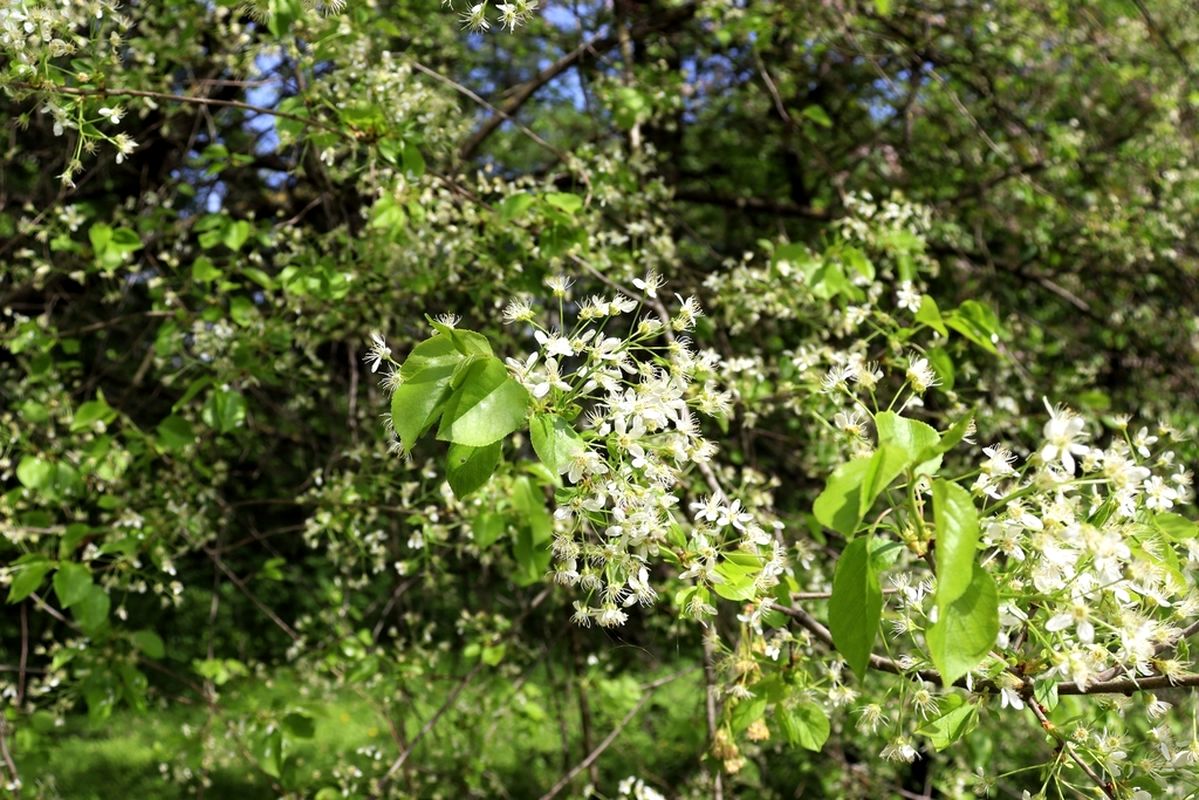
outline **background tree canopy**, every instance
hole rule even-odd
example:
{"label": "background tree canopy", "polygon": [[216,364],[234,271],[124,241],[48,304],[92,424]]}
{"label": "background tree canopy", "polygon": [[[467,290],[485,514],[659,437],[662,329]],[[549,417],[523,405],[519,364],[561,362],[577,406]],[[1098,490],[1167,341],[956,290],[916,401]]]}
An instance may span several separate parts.
{"label": "background tree canopy", "polygon": [[27,798],[210,797],[766,798],[1191,797],[1199,791],[1193,635],[1199,631],[1199,528],[1189,519],[1198,414],[1199,15],[1184,0],[670,1],[453,3],[436,0],[8,0],[0,5],[0,108],[8,126],[0,187],[0,578],[8,599],[0,619],[0,793]]}

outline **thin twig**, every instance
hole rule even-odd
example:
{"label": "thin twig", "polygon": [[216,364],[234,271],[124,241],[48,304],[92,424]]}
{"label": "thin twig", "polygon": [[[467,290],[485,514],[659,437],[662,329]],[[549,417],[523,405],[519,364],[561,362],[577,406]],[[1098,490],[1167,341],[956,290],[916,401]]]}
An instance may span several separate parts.
{"label": "thin twig", "polygon": [[28,604],[23,600],[20,605],[20,628],[21,640],[19,662],[18,685],[15,705],[19,708],[23,703],[25,694],[29,643],[28,618]]}
{"label": "thin twig", "polygon": [[619,736],[641,709],[651,698],[656,690],[692,670],[688,669],[677,672],[654,681],[643,687],[643,694],[636,704],[628,711],[622,719],[596,747],[581,761],[572,768],[549,789],[539,800],[552,800],[581,772],[591,766]]}
{"label": "thin twig", "polygon": [[32,91],[39,91],[79,97],[136,97],[204,106],[214,106],[234,108],[291,120],[349,139],[357,139],[356,135],[336,126],[311,117],[307,117],[240,101],[214,98],[203,96],[187,95],[123,88],[106,88],[88,89],[50,84],[37,84],[21,81],[16,81],[5,84],[10,87]]}
{"label": "thin twig", "polygon": [[1062,749],[1087,776],[1091,781],[1095,783],[1109,800],[1116,800],[1116,795],[1110,784],[1106,781],[1078,756],[1070,742],[1058,731],[1056,727],[1048,718],[1040,703],[1031,699],[1028,705],[1044,730],[1057,741]]}
{"label": "thin twig", "polygon": [[8,722],[5,716],[0,713],[0,758],[2,758],[10,777],[10,784],[15,787],[13,794],[14,797],[19,797],[20,793],[20,780],[19,773],[9,750],[7,742]]}
{"label": "thin twig", "polygon": [[[714,659],[716,646],[716,636],[714,624],[707,627],[703,633],[703,664],[705,683],[705,707],[708,732],[709,747],[714,746],[716,740],[718,712],[716,701],[716,680]],[[713,776],[713,800],[723,800],[722,766],[718,765],[712,770]]]}

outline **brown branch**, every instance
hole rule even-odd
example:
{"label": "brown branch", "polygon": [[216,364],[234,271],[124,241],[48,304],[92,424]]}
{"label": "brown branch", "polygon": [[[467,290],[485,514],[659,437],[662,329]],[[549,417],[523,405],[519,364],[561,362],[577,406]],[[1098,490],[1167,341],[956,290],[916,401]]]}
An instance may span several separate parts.
{"label": "brown branch", "polygon": [[10,783],[16,787],[12,797],[20,797],[20,778],[19,773],[10,752],[7,741],[8,726],[9,724],[7,718],[2,714],[0,714],[0,756],[10,776]]}
{"label": "brown branch", "polygon": [[570,155],[556,147],[505,111],[493,105],[472,90],[458,82],[426,66],[418,61],[410,61],[411,65],[418,71],[447,85],[501,119],[501,121],[510,121],[526,136],[537,144],[550,152],[563,163],[568,165],[572,162]]}
{"label": "brown branch", "polygon": [[16,705],[18,709],[23,703],[26,686],[27,665],[29,648],[28,611],[28,604],[22,600],[20,607],[20,624],[21,642],[20,649],[18,683],[16,699]]}
{"label": "brown branch", "polygon": [[778,216],[822,220],[826,219],[830,216],[825,210],[762,198],[719,195],[695,190],[675,190],[674,199],[686,202],[747,211],[754,211]]}
{"label": "brown branch", "polygon": [[[1129,694],[1146,690],[1168,688],[1190,688],[1199,687],[1199,675],[1186,675],[1172,678],[1159,675],[1136,679],[1102,680],[1090,683],[1081,689],[1075,682],[1056,683],[1058,695]],[[770,608],[793,618],[827,647],[835,649],[831,633],[826,627],[803,609],[772,603]],[[869,660],[870,666],[877,670],[898,675],[914,676],[938,686],[944,686],[940,673],[932,670],[906,670],[895,660],[872,653]],[[992,683],[975,683],[975,691],[991,688]],[[953,685],[965,688],[964,678]],[[1190,627],[1196,628],[1199,623]]]}
{"label": "brown branch", "polygon": [[307,117],[240,101],[215,98],[122,88],[108,88],[86,89],[57,85],[50,83],[38,84],[20,81],[6,83],[7,87],[39,92],[48,92],[67,96],[104,98],[113,97],[134,97],[204,106],[228,107],[295,121],[305,125],[336,134],[344,138],[357,139],[356,133],[348,133],[344,129],[311,117]]}
{"label": "brown branch", "polygon": [[457,683],[443,702],[438,708],[425,722],[417,733],[408,744],[407,748],[399,754],[384,776],[384,781],[389,781],[408,759],[416,746],[432,729],[447,711],[451,709],[460,695],[484,666],[484,662],[481,658]]}
{"label": "brown branch", "polygon": [[1030,699],[1028,705],[1040,723],[1042,728],[1057,741],[1066,754],[1078,765],[1091,781],[1095,783],[1109,800],[1116,800],[1117,797],[1109,782],[1105,781],[1087,764],[1078,756],[1070,742],[1058,731],[1056,727],[1048,718],[1044,710],[1038,702]]}
{"label": "brown branch", "polygon": [[215,550],[204,548],[206,552],[216,565],[253,604],[294,641],[298,641],[301,637],[293,628],[284,621],[268,606],[261,601],[232,570],[228,568]]}
{"label": "brown branch", "polygon": [[[460,679],[440,706],[413,737],[405,750],[401,751],[381,780],[380,795],[397,772],[409,758],[417,745],[433,728],[442,717],[451,709],[462,692],[484,666],[482,658]],[[550,590],[548,586],[536,595],[525,610],[515,619],[505,639],[515,635],[521,622],[549,596]]]}
{"label": "brown branch", "polygon": [[[715,746],[717,727],[716,682],[714,659],[716,634],[714,624],[708,627],[703,633],[703,664],[705,683],[705,707],[709,741],[709,747]],[[716,765],[713,770],[713,800],[723,800],[722,765]]]}
{"label": "brown branch", "polygon": [[[582,43],[548,66],[528,81],[513,88],[505,101],[460,147],[459,154],[463,160],[469,159],[505,120],[509,119],[540,89],[577,63],[589,57],[597,57],[620,45],[621,36],[614,33],[604,36],[596,37]],[[654,15],[652,19],[633,28],[628,34],[632,39],[639,39],[651,34],[670,29],[692,17],[696,11],[696,3],[688,3],[670,11]]]}
{"label": "brown branch", "polygon": [[1199,675],[1187,675],[1175,677],[1157,675],[1143,678],[1116,679],[1086,684],[1085,688],[1081,688],[1074,682],[1057,683],[1057,691],[1059,695],[1121,694],[1132,694],[1139,691],[1172,688],[1199,688]]}
{"label": "brown branch", "polygon": [[551,787],[546,793],[541,796],[540,800],[552,800],[582,771],[589,768],[619,736],[641,709],[652,697],[658,688],[691,671],[687,669],[661,678],[644,686],[642,696],[609,733],[586,757],[572,768]]}

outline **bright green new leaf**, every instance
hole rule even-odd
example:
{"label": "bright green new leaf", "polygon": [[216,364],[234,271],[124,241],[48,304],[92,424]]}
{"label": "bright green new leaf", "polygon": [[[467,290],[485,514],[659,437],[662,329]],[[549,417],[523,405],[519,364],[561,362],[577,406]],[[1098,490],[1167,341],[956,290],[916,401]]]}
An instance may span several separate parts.
{"label": "bright green new leaf", "polygon": [[750,725],[764,716],[768,702],[766,696],[759,696],[739,701],[732,711],[730,722],[732,729],[736,732],[744,731]]}
{"label": "bright green new leaf", "polygon": [[882,491],[902,472],[905,464],[905,455],[902,449],[891,446],[879,447],[873,455],[852,460],[837,468],[814,503],[813,511],[817,519],[822,525],[847,535],[851,534]]}
{"label": "bright green new leaf", "polygon": [[1003,330],[994,312],[987,306],[975,300],[966,300],[957,309],[944,316],[945,324],[972,342],[993,354],[998,354],[996,343],[1002,338]]}
{"label": "bright green new leaf", "polygon": [[90,429],[98,422],[109,423],[116,417],[116,412],[110,407],[101,393],[96,400],[83,403],[75,413],[70,426],[71,432],[78,432]]}
{"label": "bright green new leaf", "polygon": [[952,425],[944,434],[940,436],[940,440],[936,445],[925,450],[918,458],[922,463],[948,452],[963,440],[969,431],[974,418],[973,412],[969,412]]}
{"label": "bright green new leaf", "polygon": [[54,469],[53,464],[34,456],[24,455],[18,465],[16,471],[16,475],[20,483],[30,489],[42,489],[49,485],[53,478]]}
{"label": "bright green new leaf", "polygon": [[527,193],[518,193],[506,197],[498,206],[499,215],[502,222],[509,222],[524,214],[534,202],[534,197]]}
{"label": "bright green new leaf", "polygon": [[862,678],[866,672],[881,616],[882,594],[877,574],[871,562],[870,550],[871,536],[860,536],[849,544],[841,554],[837,564],[829,605],[829,627],[835,646],[858,677]]}
{"label": "bright green new leaf", "polygon": [[890,411],[883,411],[874,416],[880,446],[889,445],[901,448],[906,458],[905,467],[915,465],[917,474],[933,474],[940,465],[940,459],[936,456],[923,456],[925,452],[937,446],[941,437],[934,428],[920,421],[904,417]]}
{"label": "bright green new leaf", "polygon": [[505,366],[497,357],[477,357],[465,367],[461,380],[447,401],[437,435],[438,439],[481,448],[498,441],[523,426],[530,398],[524,387],[510,377]]}
{"label": "bright green new leaf", "polygon": [[929,720],[917,730],[918,734],[929,738],[935,750],[939,751],[943,750],[970,732],[977,725],[978,717],[977,706],[967,702],[959,694],[946,694],[941,704],[939,715]]}
{"label": "bright green new leaf", "polygon": [[84,599],[89,593],[93,584],[91,573],[87,566],[76,562],[62,562],[55,574],[52,582],[55,593],[61,606],[69,608]]}
{"label": "bright green new leaf", "polygon": [[534,450],[544,465],[556,475],[566,472],[572,459],[585,448],[585,444],[571,425],[559,416],[550,414],[538,414],[533,417],[530,423],[530,436]]}
{"label": "bright green new leaf", "polygon": [[821,750],[830,733],[830,723],[823,710],[815,704],[810,702],[799,704],[792,708],[776,707],[776,715],[786,738],[790,744],[800,746],[808,750],[817,752]]}
{"label": "bright green new leaf", "polygon": [[501,442],[496,442],[482,447],[473,447],[456,443],[451,445],[447,457],[447,478],[456,497],[461,498],[466,496],[482,486],[488,481],[499,463],[501,452]]}
{"label": "bright green new leaf", "polygon": [[39,554],[30,554],[19,559],[15,564],[7,598],[7,603],[14,603],[24,599],[38,589],[47,573],[54,567],[54,563]]}
{"label": "bright green new leaf", "polygon": [[401,367],[401,382],[392,395],[391,414],[394,428],[405,452],[410,452],[417,440],[436,421],[451,390],[450,383],[455,370],[465,357],[456,347],[452,337],[439,334],[424,341],[415,346]]}
{"label": "bright green new leaf", "polygon": [[716,568],[716,573],[723,579],[719,582],[714,583],[712,587],[716,594],[726,599],[737,601],[744,601],[752,599],[756,593],[755,577],[761,570],[762,565],[759,558],[753,557],[755,561],[751,564],[743,564],[729,558],[724,558]]}
{"label": "bright green new leaf", "polygon": [[952,684],[982,661],[994,645],[999,632],[997,591],[994,581],[986,570],[976,569],[966,591],[945,607],[939,608],[939,620],[927,629],[926,640],[930,654],[946,685]]}
{"label": "bright green new leaf", "polygon": [[944,336],[948,336],[948,330],[945,324],[936,301],[929,295],[923,295],[921,304],[915,316],[916,321],[923,323]]}
{"label": "bright green new leaf", "polygon": [[936,598],[938,607],[943,609],[967,591],[971,583],[974,569],[979,529],[977,513],[969,492],[958,485],[939,478],[932,485],[934,523],[936,532],[935,556],[937,575],[937,589]]}
{"label": "bright green new leaf", "polygon": [[953,360],[946,349],[938,347],[928,348],[925,354],[937,378],[940,382],[940,389],[947,392],[952,390],[955,384],[955,372]]}
{"label": "bright green new leaf", "polygon": [[833,124],[831,119],[826,111],[818,105],[811,105],[804,108],[800,113],[805,117],[820,126],[826,128],[831,128]]}
{"label": "bright green new leaf", "polygon": [[570,215],[573,215],[583,208],[583,199],[577,195],[568,193],[552,192],[545,195],[545,200],[549,205]]}

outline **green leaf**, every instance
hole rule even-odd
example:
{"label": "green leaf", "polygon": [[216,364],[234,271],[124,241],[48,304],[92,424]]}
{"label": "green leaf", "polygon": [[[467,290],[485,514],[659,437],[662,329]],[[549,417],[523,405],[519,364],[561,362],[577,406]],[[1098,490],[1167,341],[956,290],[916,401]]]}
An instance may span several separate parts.
{"label": "green leaf", "polygon": [[471,534],[476,545],[481,549],[488,547],[496,541],[505,529],[505,520],[502,514],[491,511],[483,511],[474,518],[471,524]]}
{"label": "green leaf", "polygon": [[221,271],[215,267],[211,259],[205,256],[198,256],[192,264],[192,277],[194,281],[205,283],[211,282],[222,276]]}
{"label": "green leaf", "polygon": [[566,472],[572,460],[585,449],[585,444],[571,425],[560,416],[551,414],[536,414],[530,422],[530,435],[533,448],[542,463],[556,475]]}
{"label": "green leaf", "polygon": [[940,389],[947,392],[952,390],[955,384],[955,375],[953,362],[947,351],[942,348],[930,348],[926,353],[929,362],[940,383]]}
{"label": "green leaf", "polygon": [[861,484],[871,464],[872,458],[868,456],[852,460],[836,468],[828,480],[824,489],[814,502],[813,512],[817,520],[824,526],[848,535],[852,533],[860,519],[860,490]]}
{"label": "green leaf", "polygon": [[478,447],[486,446],[498,441],[522,426],[528,409],[529,397],[524,387],[510,377],[505,366],[497,357],[478,357],[467,365],[459,383],[447,401],[437,435],[437,439]]}
{"label": "green leaf", "polygon": [[53,587],[60,604],[64,608],[69,608],[84,599],[89,593],[93,584],[92,576],[88,567],[80,563],[74,562],[63,562],[59,567],[53,578]]}
{"label": "green leaf", "polygon": [[760,558],[753,565],[745,565],[726,557],[717,566],[715,572],[724,580],[712,584],[712,588],[719,596],[729,600],[744,601],[752,599],[756,593],[755,580],[756,574],[761,571]]}
{"label": "green leaf", "polygon": [[977,513],[969,492],[957,484],[941,479],[933,481],[932,491],[934,522],[936,532],[935,549],[937,577],[937,589],[936,598],[938,607],[943,609],[963,594],[971,584],[974,572],[979,528]]}
{"label": "green leaf", "polygon": [[160,444],[166,449],[174,451],[182,450],[196,441],[195,431],[189,421],[178,415],[170,415],[162,420],[156,428]]}
{"label": "green leaf", "polygon": [[247,240],[252,232],[252,225],[247,221],[243,220],[239,220],[230,223],[225,229],[224,234],[222,239],[222,243],[231,250],[236,251],[240,250]]}
{"label": "green leaf", "polygon": [[75,413],[70,426],[71,432],[78,432],[92,429],[97,422],[108,423],[115,419],[116,414],[101,394],[97,400],[90,401],[83,403]]}
{"label": "green leaf", "polygon": [[750,725],[764,716],[768,702],[766,696],[760,696],[742,700],[733,708],[730,717],[730,725],[735,733],[743,731]]}
{"label": "green leaf", "polygon": [[993,354],[998,354],[996,344],[1002,337],[1003,331],[995,314],[990,308],[975,300],[966,300],[957,309],[944,316],[945,324],[972,342]]}
{"label": "green leaf", "polygon": [[974,418],[974,412],[972,411],[961,418],[940,436],[940,441],[934,446],[925,450],[919,457],[920,463],[948,452],[963,440],[970,429]]}
{"label": "green leaf", "polygon": [[567,214],[573,215],[583,208],[583,199],[576,194],[552,192],[545,195],[545,201],[551,206],[562,211]]}
{"label": "green leaf", "polygon": [[1176,542],[1194,538],[1199,534],[1199,525],[1195,522],[1177,514],[1171,513],[1156,513],[1153,517],[1153,523],[1156,528],[1170,539]]}
{"label": "green leaf", "polygon": [[871,536],[860,536],[851,542],[840,555],[833,580],[832,593],[829,602],[829,628],[835,645],[859,679],[865,675],[880,621],[883,602],[879,581],[870,556]]}
{"label": "green leaf", "polygon": [[455,370],[465,357],[455,345],[453,337],[440,334],[428,339],[415,346],[400,369],[401,383],[392,395],[391,412],[393,425],[405,452],[410,452],[417,440],[437,420],[451,391],[451,380]]}
{"label": "green leaf", "polygon": [[531,194],[525,193],[517,193],[509,196],[499,203],[498,208],[499,217],[501,222],[509,222],[523,215],[534,202],[534,198]]}
{"label": "green leaf", "polygon": [[107,621],[110,608],[110,600],[106,592],[99,586],[92,584],[83,598],[74,605],[72,612],[79,625],[90,635],[94,635]]}
{"label": "green leaf", "polygon": [[244,397],[240,392],[224,389],[217,389],[210,394],[201,412],[201,417],[205,424],[221,433],[230,433],[243,425],[246,417],[246,402]]}
{"label": "green leaf", "polygon": [[873,455],[855,459],[837,468],[814,503],[813,508],[814,515],[821,524],[848,536],[852,533],[878,496],[903,469],[905,461],[905,455],[902,449],[889,446],[879,447]]}
{"label": "green leaf", "polygon": [[24,455],[18,465],[16,473],[19,482],[27,488],[38,490],[47,487],[53,478],[54,470],[53,464],[31,455]]}
{"label": "green leaf", "polygon": [[804,108],[801,112],[802,116],[810,120],[820,126],[826,128],[831,128],[833,124],[831,119],[826,111],[818,105],[811,105]]}
{"label": "green leaf", "polygon": [[501,452],[501,442],[497,442],[483,447],[473,447],[456,443],[451,445],[447,457],[447,478],[456,497],[463,498],[487,483],[499,463]]}
{"label": "green leaf", "polygon": [[880,446],[887,445],[898,447],[904,452],[905,460],[904,468],[915,465],[915,473],[920,474],[933,474],[941,464],[938,455],[928,456],[923,455],[926,451],[936,447],[941,437],[934,428],[920,421],[903,417],[890,411],[877,413],[875,420]]}
{"label": "green leaf", "polygon": [[645,121],[650,117],[652,110],[650,103],[644,94],[631,87],[620,87],[614,93],[614,120],[624,130],[628,130],[640,123]]}
{"label": "green leaf", "polygon": [[997,590],[994,581],[985,570],[976,569],[966,591],[945,607],[939,609],[937,622],[929,627],[926,633],[926,640],[932,660],[940,672],[945,685],[951,685],[983,660],[994,645],[999,631]]}
{"label": "green leaf", "polygon": [[282,723],[283,729],[291,736],[302,739],[310,739],[314,737],[316,728],[315,723],[315,719],[309,714],[298,712],[291,712],[284,716]]}
{"label": "green leaf", "polygon": [[800,746],[808,750],[817,752],[821,750],[830,733],[830,723],[822,708],[809,702],[800,704],[790,709],[780,706],[776,707],[776,715],[787,739],[790,744]]}
{"label": "green leaf", "polygon": [[154,631],[148,630],[141,630],[131,633],[130,637],[134,646],[148,657],[154,659],[162,659],[165,655],[165,647],[163,641]]}
{"label": "green leaf", "polygon": [[906,467],[907,455],[904,449],[890,445],[882,445],[872,455],[861,485],[858,519],[864,518],[877,498]]}
{"label": "green leaf", "polygon": [[426,169],[426,162],[424,157],[419,148],[410,143],[406,143],[403,148],[401,156],[403,169],[411,179],[421,178],[425,173]]}
{"label": "green leaf", "polygon": [[928,721],[915,732],[930,739],[936,751],[943,750],[973,730],[978,720],[977,706],[967,702],[959,694],[947,694],[942,699],[939,715]]}
{"label": "green leaf", "polygon": [[522,475],[513,484],[513,506],[521,520],[513,543],[514,557],[519,568],[516,578],[518,585],[527,586],[542,580],[551,560],[550,541],[552,537],[553,522],[540,492],[528,477]]}
{"label": "green leaf", "polygon": [[41,554],[31,554],[21,558],[13,565],[14,569],[7,599],[7,603],[14,603],[23,600],[39,588],[47,573],[54,567],[54,563]]}
{"label": "green leaf", "polygon": [[1060,701],[1057,682],[1054,678],[1039,680],[1034,683],[1034,699],[1043,706],[1047,712],[1052,712],[1058,705]]}
{"label": "green leaf", "polygon": [[934,299],[928,295],[924,295],[921,300],[921,304],[915,316],[916,321],[925,324],[943,336],[948,336],[948,330],[944,322],[938,306]]}

